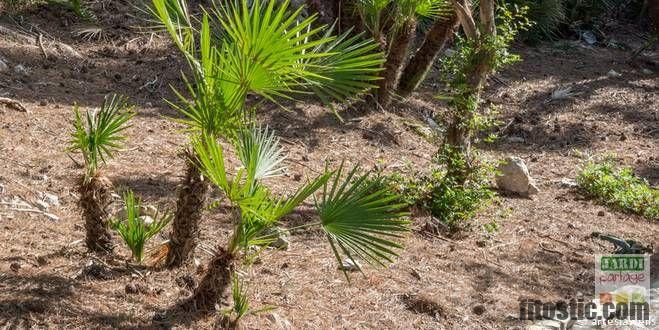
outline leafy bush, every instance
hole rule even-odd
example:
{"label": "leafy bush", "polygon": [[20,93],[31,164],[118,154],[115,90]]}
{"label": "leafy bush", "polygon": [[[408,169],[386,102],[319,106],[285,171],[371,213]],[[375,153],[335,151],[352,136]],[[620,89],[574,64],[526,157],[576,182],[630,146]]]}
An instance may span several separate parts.
{"label": "leafy bush", "polygon": [[577,178],[577,182],[582,191],[600,202],[610,206],[615,207],[623,211],[639,214],[651,220],[659,220],[659,190],[651,188],[646,181],[635,176],[630,168],[616,169],[614,165],[610,162],[602,163],[588,163],[582,170]]}
{"label": "leafy bush", "polygon": [[171,219],[171,215],[165,214],[161,215],[158,213],[153,216],[152,222],[147,223],[147,217],[141,215],[141,201],[135,198],[132,191],[128,190],[123,194],[123,199],[125,207],[125,219],[117,219],[111,222],[110,226],[117,231],[131,251],[133,259],[137,262],[141,262],[143,259],[144,246],[147,241],[162,230],[167,225]]}

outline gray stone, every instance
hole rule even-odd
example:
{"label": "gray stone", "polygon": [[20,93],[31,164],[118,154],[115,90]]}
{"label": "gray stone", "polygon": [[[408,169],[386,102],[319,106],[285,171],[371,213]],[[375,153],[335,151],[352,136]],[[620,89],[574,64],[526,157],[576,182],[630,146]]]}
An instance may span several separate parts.
{"label": "gray stone", "polygon": [[611,70],[607,72],[607,76],[611,78],[617,78],[622,76],[623,75],[619,73],[612,69]]}
{"label": "gray stone", "polygon": [[53,194],[47,193],[43,193],[42,195],[42,199],[47,203],[52,206],[58,207],[60,204],[58,196]]}
{"label": "gray stone", "polygon": [[362,268],[361,267],[360,263],[356,261],[353,262],[350,258],[346,258],[339,267],[339,269],[343,271],[347,271],[351,272],[358,271]]}
{"label": "gray stone", "polygon": [[271,247],[279,249],[283,249],[285,250],[289,248],[290,244],[290,233],[286,230],[277,226],[270,228],[265,231],[265,235],[269,235],[267,237],[275,240],[270,244]]}
{"label": "gray stone", "polygon": [[28,75],[29,73],[27,68],[21,64],[19,64],[14,67],[14,72],[19,75],[24,76]]}
{"label": "gray stone", "polygon": [[527,168],[522,159],[515,157],[508,157],[498,168],[499,173],[496,178],[496,183],[499,189],[519,194],[523,196],[530,196],[538,193],[539,191],[534,181],[531,177]]}

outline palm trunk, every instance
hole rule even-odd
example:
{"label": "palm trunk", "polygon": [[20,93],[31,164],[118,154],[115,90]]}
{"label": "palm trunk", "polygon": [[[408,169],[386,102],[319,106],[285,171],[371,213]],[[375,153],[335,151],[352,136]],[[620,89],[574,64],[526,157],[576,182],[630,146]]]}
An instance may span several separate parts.
{"label": "palm trunk", "polygon": [[398,88],[398,95],[405,97],[412,93],[420,84],[424,79],[427,73],[431,68],[438,54],[443,50],[446,43],[455,31],[459,23],[456,15],[454,14],[448,18],[438,19],[427,33],[421,46],[415,54],[410,59],[401,76]]}
{"label": "palm trunk", "polygon": [[233,273],[236,267],[236,263],[235,256],[223,248],[219,248],[218,254],[213,258],[208,266],[207,272],[200,282],[194,293],[193,297],[196,308],[205,311],[213,311],[215,304],[219,302],[222,297],[231,285]]}
{"label": "palm trunk", "polygon": [[83,181],[79,188],[80,198],[79,202],[83,212],[83,217],[85,220],[86,240],[86,244],[89,250],[96,252],[107,254],[111,253],[113,249],[111,232],[108,227],[108,208],[112,201],[113,183],[107,178],[99,173],[92,177],[89,182]]}
{"label": "palm trunk", "polygon": [[389,50],[382,74],[382,78],[379,82],[378,99],[378,103],[384,108],[388,107],[391,101],[393,92],[395,92],[403,65],[411,42],[415,34],[416,28],[416,21],[412,19],[406,21],[396,34],[389,46]]}
{"label": "palm trunk", "polygon": [[[202,175],[193,157],[188,157],[186,172],[183,184],[178,193],[177,208],[172,224],[172,230],[170,237],[169,249],[166,263],[168,267],[172,268],[181,266],[190,259],[195,249],[197,242],[199,224],[209,188],[209,183],[203,179]],[[192,152],[187,152],[187,156],[191,156]]]}

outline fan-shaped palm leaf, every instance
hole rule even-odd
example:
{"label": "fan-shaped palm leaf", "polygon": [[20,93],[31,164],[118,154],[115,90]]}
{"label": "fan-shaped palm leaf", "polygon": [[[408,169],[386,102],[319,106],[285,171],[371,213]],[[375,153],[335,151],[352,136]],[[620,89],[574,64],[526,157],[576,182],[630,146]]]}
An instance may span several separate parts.
{"label": "fan-shaped palm leaf", "polygon": [[408,221],[399,219],[406,214],[400,211],[404,205],[397,203],[397,197],[386,194],[386,190],[376,188],[381,186],[377,181],[370,181],[368,175],[356,176],[357,167],[353,168],[342,181],[343,164],[331,180],[324,185],[322,198],[316,201],[316,207],[320,216],[322,227],[325,232],[337,260],[340,264],[343,255],[355,262],[355,258],[360,258],[372,265],[382,265],[386,262],[391,262],[393,256],[397,255],[395,250],[403,247],[390,238],[401,238],[401,233],[407,231]]}

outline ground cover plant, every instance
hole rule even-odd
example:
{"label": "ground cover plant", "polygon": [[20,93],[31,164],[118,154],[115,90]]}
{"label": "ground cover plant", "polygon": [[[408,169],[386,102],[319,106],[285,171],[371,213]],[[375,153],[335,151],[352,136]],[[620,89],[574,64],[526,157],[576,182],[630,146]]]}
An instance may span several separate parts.
{"label": "ground cover plant", "polygon": [[646,181],[634,175],[633,170],[629,168],[618,168],[610,161],[598,162],[589,162],[584,165],[576,180],[581,190],[587,195],[606,205],[628,212],[639,214],[651,220],[659,220],[659,190],[650,187]]}

